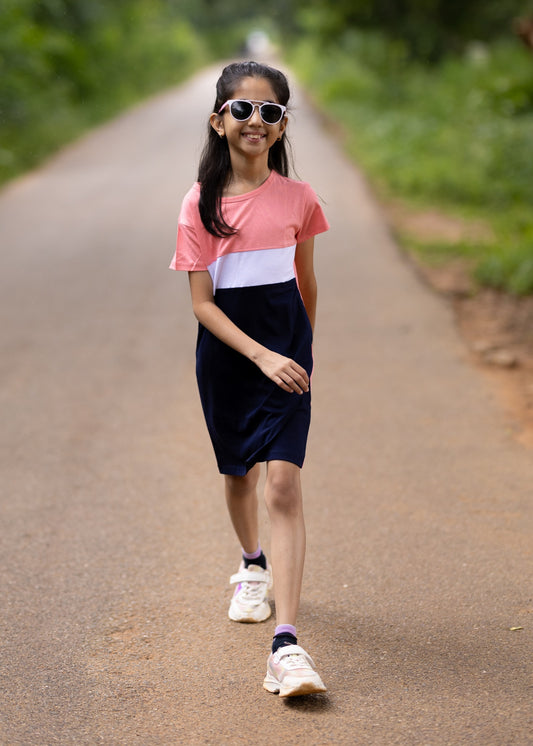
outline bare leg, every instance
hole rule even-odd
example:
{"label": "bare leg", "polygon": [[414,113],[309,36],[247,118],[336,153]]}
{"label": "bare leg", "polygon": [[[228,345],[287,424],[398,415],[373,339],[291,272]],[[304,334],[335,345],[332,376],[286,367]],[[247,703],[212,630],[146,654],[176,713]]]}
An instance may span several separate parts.
{"label": "bare leg", "polygon": [[305,553],[305,529],[299,466],[283,461],[272,461],[268,463],[267,479],[265,487],[265,499],[271,522],[271,559],[274,576],[274,586],[276,606],[276,624],[288,624],[295,625],[299,606]]}
{"label": "bare leg", "polygon": [[257,485],[260,471],[260,467],[257,463],[244,477],[225,475],[225,488],[226,500],[231,520],[241,545],[245,552],[252,553],[256,551],[258,544],[258,522]]}

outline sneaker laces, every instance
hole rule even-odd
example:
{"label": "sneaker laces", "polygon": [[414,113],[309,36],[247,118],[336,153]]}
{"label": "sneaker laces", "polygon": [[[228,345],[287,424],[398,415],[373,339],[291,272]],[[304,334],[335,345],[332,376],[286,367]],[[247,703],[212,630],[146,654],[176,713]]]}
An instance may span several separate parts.
{"label": "sneaker laces", "polygon": [[264,596],[264,591],[261,587],[262,583],[255,581],[242,581],[239,588],[238,592],[240,596],[242,596],[244,600],[253,602],[262,601]]}
{"label": "sneaker laces", "polygon": [[311,667],[305,656],[301,654],[297,653],[293,653],[288,655],[283,658],[284,667],[288,669],[312,668]]}
{"label": "sneaker laces", "polygon": [[287,670],[303,669],[314,672],[314,662],[306,651],[298,645],[287,645],[279,648],[274,655],[274,659],[278,658],[282,666]]}

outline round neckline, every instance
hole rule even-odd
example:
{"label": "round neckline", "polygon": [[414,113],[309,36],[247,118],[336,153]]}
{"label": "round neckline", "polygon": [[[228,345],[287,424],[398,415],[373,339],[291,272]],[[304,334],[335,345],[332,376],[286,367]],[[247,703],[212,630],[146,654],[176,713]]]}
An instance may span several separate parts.
{"label": "round neckline", "polygon": [[273,179],[276,172],[272,169],[269,175],[262,184],[254,189],[239,195],[230,196],[226,197],[222,197],[222,202],[233,202],[245,200],[251,197],[256,195],[267,187]]}

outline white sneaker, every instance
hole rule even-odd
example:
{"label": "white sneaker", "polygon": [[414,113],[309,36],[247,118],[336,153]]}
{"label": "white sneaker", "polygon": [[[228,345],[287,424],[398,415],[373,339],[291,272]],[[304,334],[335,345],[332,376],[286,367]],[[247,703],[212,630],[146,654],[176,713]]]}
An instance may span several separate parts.
{"label": "white sneaker", "polygon": [[314,662],[306,651],[298,645],[287,645],[280,648],[269,656],[267,664],[267,672],[263,684],[266,690],[273,693],[279,693],[280,698],[328,691],[314,668]]}
{"label": "white sneaker", "polygon": [[269,590],[272,586],[271,572],[251,563],[246,569],[242,562],[239,571],[230,578],[230,584],[238,584],[231,601],[228,615],[231,620],[244,623],[262,622],[269,618],[272,612],[267,596]]}

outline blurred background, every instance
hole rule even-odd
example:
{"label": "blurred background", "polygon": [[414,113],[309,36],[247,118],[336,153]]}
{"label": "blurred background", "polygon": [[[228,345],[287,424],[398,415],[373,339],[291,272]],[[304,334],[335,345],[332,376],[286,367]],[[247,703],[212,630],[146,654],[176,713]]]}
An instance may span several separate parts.
{"label": "blurred background", "polygon": [[302,83],[350,153],[365,170],[378,193],[388,200],[401,199],[416,207],[436,205],[454,218],[457,230],[433,231],[430,237],[405,229],[404,241],[429,263],[457,257],[468,265],[477,283],[519,295],[533,295],[533,2],[529,0],[275,0],[260,6],[239,0],[2,0],[0,15],[0,184],[20,174],[89,128],[150,95],[177,84],[207,63],[242,56],[266,59],[274,52]]}

